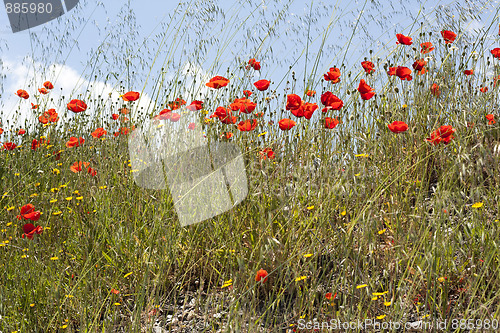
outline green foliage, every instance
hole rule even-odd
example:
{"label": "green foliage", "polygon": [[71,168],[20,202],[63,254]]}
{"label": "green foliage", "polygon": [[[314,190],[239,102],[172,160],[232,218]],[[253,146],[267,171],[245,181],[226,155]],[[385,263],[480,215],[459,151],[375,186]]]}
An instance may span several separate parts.
{"label": "green foliage", "polygon": [[[301,83],[292,71],[282,78],[281,93],[273,87],[250,98],[258,104],[253,115],[239,115],[239,120],[255,118],[255,113],[265,112],[254,131],[240,132],[237,127],[206,119],[216,108],[242,96],[242,89],[253,89],[253,80],[245,66],[248,60],[235,59],[228,68],[231,85],[208,93],[197,115],[209,140],[221,140],[222,132],[230,132],[244,153],[250,195],[232,210],[204,222],[181,228],[169,192],[137,187],[128,155],[127,134],[112,135],[124,127],[130,128],[163,109],[176,99],[195,100],[205,84],[184,78],[176,43],[189,22],[200,9],[208,24],[216,25],[220,10],[216,5],[190,9],[159,36],[158,45],[173,40],[162,66],[176,68],[172,79],[166,79],[163,68],[152,78],[134,77],[133,67],[159,61],[159,51],[145,62],[133,48],[133,35],[118,54],[125,58],[125,67],[106,72],[100,61],[107,62],[106,43],[91,59],[96,83],[105,76],[123,94],[144,80],[155,82],[149,94],[152,107],[146,111],[135,102],[111,101],[88,91],[56,100],[61,119],[57,124],[42,126],[35,111],[21,139],[6,130],[3,137],[23,145],[0,153],[0,330],[5,332],[80,331],[151,331],[157,318],[164,327],[176,328],[182,323],[201,332],[277,330],[295,326],[300,319],[326,321],[336,318],[343,322],[370,319],[405,323],[426,320],[498,318],[499,252],[499,123],[489,125],[484,115],[495,114],[499,88],[484,73],[492,59],[484,37],[470,46],[458,38],[453,45],[443,43],[438,33],[428,34],[425,27],[414,30],[413,46],[431,40],[437,49],[429,53],[428,72],[407,81],[386,74],[387,67],[408,66],[421,57],[420,49],[398,44],[384,61],[372,59],[376,63],[374,76],[367,75],[360,66],[348,70],[340,65],[342,74],[340,84],[325,83],[317,60]],[[299,119],[284,110],[288,94],[296,93],[306,101],[319,103],[322,90],[329,90],[343,99],[344,107],[338,111],[327,111],[326,115],[342,120],[335,129],[324,129],[324,115],[319,109],[311,120]],[[43,227],[43,233],[22,239],[24,221],[16,218],[22,206],[31,202],[42,215],[34,224]],[[450,125],[456,130],[450,143],[434,145],[425,140],[442,125]],[[65,105],[73,97],[87,101],[88,110],[69,118]],[[220,44],[210,38],[225,37],[219,30],[220,36],[202,36],[196,52],[202,54],[209,46],[228,47],[232,40]],[[376,97],[362,101],[356,88],[362,77],[376,90]],[[403,120],[410,128],[399,135],[389,131],[386,124]],[[280,131],[277,122],[283,118],[293,118],[298,124],[289,131]],[[126,10],[120,12],[126,19],[120,29],[133,30],[134,15]],[[81,147],[65,148],[70,136],[87,138]],[[279,11],[274,25],[267,27],[270,39],[284,19]],[[32,151],[31,141],[45,136],[51,140]],[[260,268],[269,273],[267,282],[256,282],[255,275]],[[126,106],[131,112],[114,121],[109,116]],[[109,131],[102,139],[89,136],[99,126]],[[263,56],[270,45],[263,41],[252,51]],[[90,163],[79,172],[69,170],[78,160]],[[272,149],[277,157],[263,159],[261,153],[266,148]],[[429,89],[434,82],[440,85],[440,96],[434,96]],[[202,65],[202,58],[189,54],[190,64]],[[220,75],[226,75],[216,60],[212,69]],[[468,78],[462,72],[475,67],[476,75]],[[306,97],[307,89],[317,89],[317,97]],[[111,35],[113,44],[124,32],[120,30]],[[41,98],[39,110],[45,110],[49,100]],[[456,31],[469,38],[457,22]],[[481,86],[489,86],[488,93],[478,92]],[[97,171],[95,177],[88,173],[88,166]],[[199,21],[191,28],[199,34]],[[53,152],[63,150],[58,160]]]}

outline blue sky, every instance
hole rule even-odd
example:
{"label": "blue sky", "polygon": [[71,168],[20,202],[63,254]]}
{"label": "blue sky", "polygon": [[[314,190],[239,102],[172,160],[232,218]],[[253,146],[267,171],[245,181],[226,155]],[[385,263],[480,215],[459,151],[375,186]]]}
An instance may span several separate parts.
{"label": "blue sky", "polygon": [[[359,63],[366,57],[373,61],[380,56],[383,60],[388,53],[395,49],[396,32],[418,37],[420,22],[440,28],[447,28],[453,20],[442,17],[436,21],[436,13],[444,14],[446,7],[451,14],[459,15],[455,8],[457,1],[413,1],[403,0],[397,3],[390,1],[295,1],[285,8],[286,1],[217,1],[213,0],[191,7],[194,15],[202,15],[203,9],[212,7],[221,9],[225,14],[213,15],[219,21],[207,26],[212,30],[205,30],[195,22],[182,21],[191,26],[177,38],[184,40],[175,50],[169,60],[183,59],[182,50],[196,45],[199,38],[213,36],[211,48],[197,67],[200,77],[205,78],[224,74],[226,68],[234,65],[235,56],[245,62],[256,54],[263,67],[261,71],[253,74],[255,79],[269,79],[283,90],[290,75],[289,66],[293,65],[299,83],[312,77],[317,91],[322,89],[316,85],[328,68],[342,63],[358,72],[362,71]],[[98,48],[104,45],[129,46],[131,55],[143,55],[145,48],[140,46],[143,40],[151,51],[155,51],[154,39],[165,30],[169,22],[180,22],[184,11],[175,11],[178,6],[178,1],[141,0],[122,1],[116,0],[106,1],[104,5],[94,1],[82,0],[76,8],[60,18],[30,30],[13,34],[10,29],[5,11],[0,10],[0,58],[2,62],[0,84],[0,106],[1,110],[0,121],[9,118],[16,109],[28,114],[28,101],[21,101],[13,93],[34,79],[39,86],[45,79],[50,79],[61,91],[52,93],[52,97],[62,94],[74,96],[93,85],[92,89],[101,93],[111,93],[115,99],[119,96],[118,88],[100,80],[94,81],[90,79],[95,70],[88,66],[88,62],[99,53]],[[144,70],[137,61],[133,66],[142,76],[125,89],[143,91],[142,106],[151,106],[148,95],[153,83],[151,76],[146,81],[148,72],[151,67],[158,71],[162,64],[158,60],[168,52],[174,36],[169,35],[160,51],[155,66],[151,60],[146,60]],[[114,36],[128,8],[135,17],[136,24],[133,31]],[[493,19],[494,12],[486,11],[477,19],[470,19],[465,29],[480,29]],[[264,36],[278,15],[283,15],[284,19],[276,28],[275,35]],[[323,51],[314,76],[310,77],[319,48]],[[53,46],[54,52],[47,52],[41,57],[41,44]],[[103,63],[99,68],[113,73],[113,68]],[[110,59],[117,56],[109,46],[106,51]],[[306,42],[309,21],[314,21],[309,32],[310,44]],[[49,68],[43,78],[37,66]],[[498,5],[497,1],[485,1],[494,10]],[[254,48],[246,47],[249,38],[253,38]],[[61,41],[61,54],[56,53],[57,41]],[[167,67],[181,67],[186,65],[171,63]],[[167,69],[166,74],[171,80],[174,72]],[[263,48],[260,52],[254,46],[262,42]],[[116,74],[122,79],[127,75],[122,71]],[[73,48],[74,39],[79,43]],[[367,50],[373,50],[371,56]]]}

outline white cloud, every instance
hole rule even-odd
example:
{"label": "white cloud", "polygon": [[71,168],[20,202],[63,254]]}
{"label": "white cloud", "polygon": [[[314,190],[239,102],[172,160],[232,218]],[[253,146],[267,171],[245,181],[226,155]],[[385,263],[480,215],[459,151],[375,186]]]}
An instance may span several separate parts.
{"label": "white cloud", "polygon": [[[71,99],[81,99],[87,103],[88,109],[82,114],[90,115],[89,120],[98,117],[110,121],[112,113],[118,113],[118,109],[125,103],[120,97],[121,93],[110,84],[100,81],[90,81],[84,78],[74,69],[64,64],[54,64],[47,66],[30,58],[20,59],[11,59],[5,58],[3,62],[3,68],[0,67],[0,75],[6,75],[4,92],[0,101],[0,127],[6,131],[0,137],[0,141],[8,140],[6,136],[12,130],[23,128],[29,131],[31,125],[38,124],[38,116],[48,109],[53,108],[58,112],[60,118],[56,128],[61,128],[64,124],[72,122],[74,117],[80,116],[68,110],[66,106]],[[205,100],[207,96],[215,92],[204,84],[212,77],[219,74],[209,75],[204,69],[191,63],[186,63],[179,72],[184,85],[178,93],[189,103],[193,100]],[[175,100],[175,96],[161,96],[157,101],[153,101],[148,93],[142,92],[139,100],[130,104],[132,111],[127,117],[136,120],[137,110],[144,108],[148,114],[157,114],[160,110],[161,105],[154,104]],[[45,81],[51,81],[55,88],[45,95],[37,91]],[[18,89],[25,89],[31,96],[26,100],[19,97],[15,94]],[[31,107],[31,103],[40,104],[39,108],[34,111]],[[115,129],[104,126],[108,133],[112,133]],[[168,78],[174,78],[173,73],[167,73]]]}
{"label": "white cloud", "polygon": [[[104,117],[110,117],[112,113],[118,113],[112,107],[113,103],[120,101],[120,93],[109,84],[99,81],[90,81],[85,79],[75,70],[67,65],[55,64],[48,67],[44,76],[39,69],[44,68],[42,64],[27,58],[25,62],[18,60],[4,59],[0,74],[6,76],[4,90],[0,104],[2,112],[0,120],[3,130],[25,127],[25,120],[30,124],[38,121],[38,116],[48,109],[53,108],[58,112],[60,119],[58,123],[59,127],[66,122],[71,120],[75,115],[67,109],[66,104],[72,99],[78,98],[83,100],[90,106],[84,114],[97,115]],[[40,94],[38,90],[47,79],[53,83],[54,89],[47,95]],[[131,104],[138,108],[150,106],[151,100],[148,95],[143,93],[138,103]],[[25,89],[31,96],[26,100],[19,97],[15,94],[18,89]],[[104,99],[104,105],[88,102],[93,99],[97,99],[99,95]],[[31,110],[31,103],[38,104],[42,106],[37,110]],[[93,105],[100,106],[98,110]],[[10,120],[7,127],[7,120]]]}
{"label": "white cloud", "polygon": [[[191,95],[196,96],[195,99],[198,99],[199,96],[206,96],[211,89],[204,84],[209,81],[211,77],[207,73],[205,70],[198,66],[188,62],[184,66],[181,72],[184,77],[186,83],[181,95],[185,96],[189,96]],[[197,82],[194,85],[194,80]]]}

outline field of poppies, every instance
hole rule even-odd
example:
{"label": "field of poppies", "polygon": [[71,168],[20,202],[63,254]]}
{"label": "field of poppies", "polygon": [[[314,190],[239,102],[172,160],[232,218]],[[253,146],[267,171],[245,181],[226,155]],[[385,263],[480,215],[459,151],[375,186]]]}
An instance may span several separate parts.
{"label": "field of poppies", "polygon": [[[16,94],[20,104],[16,115],[29,115],[23,124],[0,116],[0,332],[308,332],[321,327],[303,328],[303,321],[323,322],[367,320],[416,324],[448,319],[446,331],[463,331],[472,321],[488,330],[499,324],[500,249],[500,136],[498,98],[500,78],[500,31],[495,31],[497,48],[479,37],[471,43],[466,32],[443,26],[439,31],[414,30],[411,34],[396,33],[389,58],[379,59],[369,51],[365,59],[349,69],[342,63],[324,66],[317,64],[303,83],[292,70],[280,83],[266,76],[270,69],[257,52],[187,89],[180,74],[169,83],[159,78],[152,92],[116,83],[121,96],[108,105],[105,98],[87,92],[50,99],[60,87],[49,75],[5,94]],[[181,228],[169,190],[142,189],[134,180],[135,170],[129,157],[128,137],[147,120],[177,127],[183,117],[190,118],[184,132],[201,129],[208,142],[235,142],[243,153],[249,195],[232,210],[200,223]],[[147,96],[150,108],[138,107]]]}

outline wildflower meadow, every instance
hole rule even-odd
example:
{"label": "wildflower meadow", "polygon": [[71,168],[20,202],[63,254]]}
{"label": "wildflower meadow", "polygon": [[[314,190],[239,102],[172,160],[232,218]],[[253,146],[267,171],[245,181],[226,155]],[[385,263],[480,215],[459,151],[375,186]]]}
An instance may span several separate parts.
{"label": "wildflower meadow", "polygon": [[[388,27],[379,29],[386,43],[358,48],[371,32],[363,30],[363,14],[375,15],[369,1],[356,4],[354,20],[343,45],[332,47],[341,36],[338,26],[345,13],[321,3],[311,2],[303,20],[289,14],[290,1],[263,3],[239,1],[238,7],[222,10],[215,1],[181,2],[146,43],[136,35],[138,24],[126,0],[116,24],[104,29],[99,46],[88,51],[76,43],[91,37],[79,33],[90,20],[77,16],[88,1],[81,2],[67,22],[62,17],[29,36],[34,52],[25,60],[29,68],[13,90],[2,85],[0,101],[16,100],[0,109],[0,332],[293,332],[332,331],[332,325],[363,321],[378,322],[388,332],[436,330],[437,323],[450,332],[493,330],[499,326],[500,300],[500,166],[499,88],[500,84],[500,15],[495,3],[488,12],[459,6],[431,11],[426,21],[401,15],[405,24],[397,32]],[[238,175],[241,200],[201,221],[182,223],[176,189],[163,179],[162,168],[183,170],[172,158],[156,169],[139,169],[130,140],[147,122],[154,130],[175,128],[179,136],[148,146],[152,153],[180,147],[194,132],[210,147],[229,143],[240,152],[238,164],[224,164],[224,176]],[[87,51],[85,67],[75,80],[60,74],[65,61]],[[214,183],[201,203],[208,213],[222,203]],[[198,178],[207,170],[188,156],[182,160]],[[376,328],[359,325],[342,331],[371,332]],[[234,196],[237,188],[229,183],[221,188]],[[149,177],[150,186],[141,186],[140,177]],[[470,21],[481,22],[481,28],[471,28]],[[320,29],[314,29],[319,20],[326,24]],[[139,161],[146,164],[160,155]]]}

